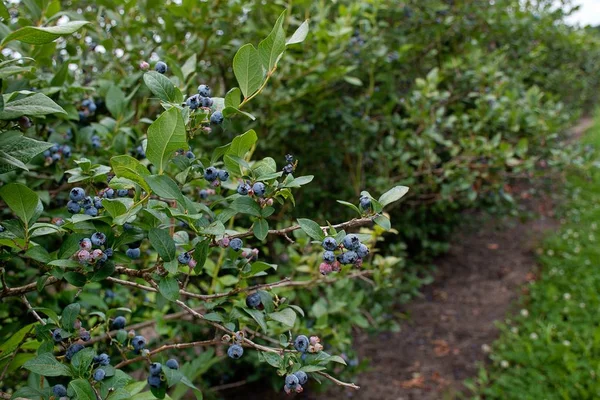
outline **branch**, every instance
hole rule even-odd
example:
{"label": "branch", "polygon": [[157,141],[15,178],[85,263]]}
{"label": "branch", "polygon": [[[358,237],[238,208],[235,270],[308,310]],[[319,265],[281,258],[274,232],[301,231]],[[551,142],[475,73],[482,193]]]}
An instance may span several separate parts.
{"label": "branch", "polygon": [[[37,290],[37,282],[34,282],[23,286],[11,288],[5,287],[0,293],[0,298],[16,296],[22,295],[29,292]],[[44,283],[44,287],[50,285],[57,283],[60,280],[51,275]]]}
{"label": "branch", "polygon": [[350,388],[355,389],[360,389],[360,387],[353,383],[348,383],[341,381],[326,373],[321,371],[316,371],[316,373],[330,380],[336,384],[336,385]]}
{"label": "branch", "polygon": [[213,340],[199,341],[167,345],[164,345],[152,351],[150,351],[148,357],[140,356],[120,362],[114,367],[118,369],[130,364],[147,359],[149,357],[164,351],[171,349],[182,349],[194,347],[216,345],[222,342],[219,340],[211,339]]}
{"label": "branch", "polygon": [[29,302],[25,295],[24,296],[23,294],[22,299],[25,304],[27,308],[42,325],[46,325],[46,324],[36,311],[33,308]]}

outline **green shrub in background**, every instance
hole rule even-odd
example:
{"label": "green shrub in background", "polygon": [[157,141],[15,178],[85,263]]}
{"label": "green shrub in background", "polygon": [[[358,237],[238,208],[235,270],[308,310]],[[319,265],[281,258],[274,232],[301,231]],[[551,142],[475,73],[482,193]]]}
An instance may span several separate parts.
{"label": "green shrub in background", "polygon": [[[217,350],[164,349],[178,355],[185,376],[199,388],[267,377],[275,389],[283,387],[283,375],[302,367],[314,378],[323,377],[324,359],[306,360],[281,351],[299,333],[317,332],[328,354],[341,354],[353,364],[352,329],[396,329],[390,304],[407,301],[429,277],[413,261],[426,261],[445,249],[447,239],[463,208],[496,206],[512,200],[505,188],[513,179],[531,174],[536,163],[559,164],[570,155],[559,143],[561,129],[594,99],[597,81],[598,40],[594,34],[565,26],[563,12],[549,10],[550,2],[496,1],[494,5],[475,1],[344,2],[298,1],[289,6],[274,29],[270,24],[283,9],[282,4],[254,1],[182,2],[79,2],[63,10],[60,2],[30,1],[12,4],[2,18],[2,68],[5,131],[0,146],[4,188],[17,182],[32,189],[44,208],[5,203],[4,220],[29,210],[20,220],[5,221],[3,288],[30,284],[26,300],[15,295],[1,304],[3,340],[9,344],[0,357],[5,392],[26,385],[40,390],[38,370],[20,368],[52,347],[48,328],[59,323],[73,341],[77,336],[66,324],[76,307],[99,352],[105,351],[139,382],[123,389],[140,396],[148,376],[143,360],[124,364],[118,346],[109,348],[105,333],[115,315],[126,313],[128,325],[154,332],[148,349],[160,349],[162,344],[192,343],[215,336],[215,323],[226,328],[230,340],[278,349],[285,359],[248,350],[238,361],[221,362],[229,347],[215,344]],[[377,225],[360,227],[359,236],[372,249],[360,272],[347,270],[322,278],[319,269],[323,250],[310,242],[317,237],[317,225],[304,221],[303,230],[282,231],[308,215],[321,222],[377,218]],[[75,253],[74,242],[97,231],[104,232],[115,251],[115,270],[83,269],[70,255]],[[100,216],[67,215],[69,192],[76,184],[91,192],[127,190],[129,198],[101,200]],[[379,195],[396,186],[412,187],[401,206],[389,206],[384,216],[374,198],[371,211],[356,208],[363,189]],[[188,319],[177,297],[178,287],[201,296],[233,295],[191,301],[206,312],[203,325]],[[265,288],[275,308],[259,311],[244,306],[244,293],[255,284],[279,283]],[[213,245],[223,237],[251,228],[256,239],[240,254]],[[202,82],[212,87],[213,105],[190,113],[184,103]],[[266,198],[237,196],[237,179],[265,181]],[[303,32],[310,25],[310,33],[301,46],[282,45],[280,30]],[[180,252],[194,250],[195,272],[173,260],[171,240]],[[215,188],[203,176],[212,163],[231,176]],[[23,304],[29,303],[50,327],[44,328],[30,316],[22,321]],[[165,75],[143,70],[161,60],[169,66]],[[293,175],[282,175],[286,154],[293,154]],[[182,379],[169,396],[180,399],[188,388]],[[288,233],[277,240],[264,240],[268,229]],[[93,382],[92,371],[81,369],[75,377]],[[208,123],[218,110],[225,116],[222,125]],[[262,49],[245,45],[269,36]],[[286,50],[263,57],[266,47]],[[44,33],[33,27],[62,25]],[[122,334],[113,343],[130,344]],[[389,217],[394,220],[397,231],[390,230]],[[160,352],[152,360],[167,361]],[[179,377],[165,376],[170,385]],[[234,337],[239,330],[250,337]],[[43,391],[28,396],[50,396]],[[186,157],[190,145],[194,158]]]}

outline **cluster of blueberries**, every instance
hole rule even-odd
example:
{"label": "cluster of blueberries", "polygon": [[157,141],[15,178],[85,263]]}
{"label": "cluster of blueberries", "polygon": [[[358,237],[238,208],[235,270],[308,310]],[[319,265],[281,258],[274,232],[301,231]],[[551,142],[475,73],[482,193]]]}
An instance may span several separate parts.
{"label": "cluster of blueberries", "polygon": [[229,178],[229,172],[223,169],[219,169],[213,166],[208,166],[204,171],[204,179],[211,183],[211,185],[216,187],[220,186],[221,182],[226,182]]}
{"label": "cluster of blueberries", "polygon": [[96,149],[100,148],[101,146],[100,137],[97,135],[93,135],[91,138],[91,143],[93,148]]}
{"label": "cluster of blueberries", "polygon": [[[191,110],[195,110],[202,107],[208,109],[213,106],[214,102],[211,97],[212,93],[211,89],[207,84],[202,84],[198,86],[198,93],[190,96],[186,99],[185,104]],[[214,124],[220,125],[223,121],[224,117],[221,111],[216,111],[211,114],[210,118],[210,122]]]}
{"label": "cluster of blueberries", "polygon": [[84,238],[79,241],[79,250],[74,256],[83,264],[88,264],[103,263],[107,261],[107,259],[113,255],[113,248],[104,248],[106,241],[106,235],[101,232],[96,232],[89,238]]}
{"label": "cluster of blueberries", "polygon": [[[341,247],[333,237],[327,237],[322,241],[322,246],[325,250],[322,257],[323,261],[319,267],[320,274],[327,275],[332,272],[338,272],[341,268],[341,264],[348,265],[353,264],[360,267],[364,258],[368,256],[369,250],[367,246],[361,243],[357,235],[353,234],[349,234],[344,237]],[[346,251],[336,255],[334,251],[341,249],[342,246]]]}
{"label": "cluster of blueberries", "polygon": [[203,200],[207,199],[209,195],[213,195],[216,193],[215,190],[211,189],[202,189],[199,191],[199,195],[202,200]]}
{"label": "cluster of blueberries", "polygon": [[62,159],[67,159],[71,157],[71,147],[68,145],[60,145],[55,143],[50,149],[44,151],[43,156],[45,157],[45,161],[46,165],[50,165]]}
{"label": "cluster of blueberries", "polygon": [[[134,330],[130,330],[127,334],[131,340],[131,344],[135,353],[138,354],[142,353],[142,355],[147,356],[150,352],[145,348],[147,341],[145,337],[140,335],[136,335]],[[126,323],[126,319],[122,316],[118,316],[113,320],[112,324],[112,328],[119,330],[124,329]]]}
{"label": "cluster of blueberries", "polygon": [[[156,362],[150,365],[149,371],[149,375],[147,379],[148,384],[152,388],[159,388],[161,385],[163,380],[161,378],[162,370],[163,372],[162,365]],[[175,370],[179,369],[179,365],[176,359],[169,359],[165,364],[167,368]]]}
{"label": "cluster of blueberries", "polygon": [[183,265],[187,265],[192,269],[196,267],[197,263],[196,261],[189,252],[184,252],[179,254],[178,258],[178,262]]}
{"label": "cluster of blueberries", "polygon": [[90,116],[96,112],[97,106],[94,101],[93,99],[89,98],[88,99],[84,99],[81,103],[80,111],[78,113],[80,122],[85,122],[89,116]]}
{"label": "cluster of blueberries", "polygon": [[178,149],[175,154],[177,155],[175,156],[184,156],[188,158],[189,159],[194,159],[195,157],[195,156],[190,147],[188,151],[186,151],[182,149]]}
{"label": "cluster of blueberries", "polygon": [[229,247],[235,251],[238,251],[242,249],[243,245],[243,241],[239,238],[235,238],[231,239],[228,237],[223,237],[223,238],[219,240],[219,245],[224,248]]}
{"label": "cluster of blueberries", "polygon": [[237,188],[237,193],[243,196],[252,196],[254,195],[261,198],[265,196],[266,190],[266,185],[262,182],[256,182],[250,186],[250,183],[246,181],[242,181]]}
{"label": "cluster of blueberries", "polygon": [[90,197],[92,196],[86,196],[85,190],[79,187],[71,189],[69,196],[70,200],[67,204],[67,211],[72,214],[76,214],[83,210],[85,215],[98,216],[99,209],[103,209],[102,198],[111,199],[117,197],[127,197],[130,192],[126,189],[120,189],[115,191],[114,189],[110,188],[101,191],[100,196]]}
{"label": "cluster of blueberries", "polygon": [[285,174],[291,174],[294,172],[296,165],[293,155],[289,154],[285,155],[286,164],[283,168],[284,175]]}
{"label": "cluster of blueberries", "polygon": [[[294,347],[298,352],[302,353],[302,358],[304,359],[307,353],[317,353],[324,349],[320,343],[320,339],[316,336],[311,336],[310,339],[304,335],[298,335],[294,341]],[[306,372],[300,370],[292,374],[286,375],[285,380],[284,391],[288,394],[294,392],[299,393],[303,391],[303,385],[307,384],[308,378]]]}

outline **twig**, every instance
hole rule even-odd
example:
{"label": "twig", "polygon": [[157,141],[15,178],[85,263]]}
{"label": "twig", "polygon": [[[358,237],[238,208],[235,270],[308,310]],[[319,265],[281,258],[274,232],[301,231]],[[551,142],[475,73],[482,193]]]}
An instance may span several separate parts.
{"label": "twig", "polygon": [[336,384],[336,385],[341,386],[348,387],[354,389],[360,389],[360,387],[353,383],[348,383],[341,381],[326,373],[321,371],[317,371],[316,373],[330,380]]}
{"label": "twig", "polygon": [[11,395],[7,393],[3,392],[0,392],[0,398],[9,400],[11,399]]}
{"label": "twig", "polygon": [[238,387],[242,386],[246,384],[247,384],[247,380],[242,380],[240,381],[226,384],[215,386],[210,388],[211,391],[220,391]]}
{"label": "twig", "polygon": [[[164,345],[150,352],[149,353],[148,357],[170,349],[182,349],[194,347],[207,346],[217,345],[222,341],[213,339],[211,340],[190,342],[186,343],[180,343],[176,344]],[[132,363],[138,362],[146,359],[147,357],[143,356],[139,356],[134,358],[120,362],[114,368],[121,368]]]}
{"label": "twig", "polygon": [[21,297],[27,308],[42,325],[46,325],[46,323],[33,308],[29,302],[26,297],[26,295],[24,295]]}
{"label": "twig", "polygon": [[[0,298],[16,296],[24,294],[36,290],[37,286],[37,282],[34,282],[23,286],[11,288],[5,287],[0,293]],[[44,283],[44,287],[55,283],[59,281],[56,277],[50,276]]]}

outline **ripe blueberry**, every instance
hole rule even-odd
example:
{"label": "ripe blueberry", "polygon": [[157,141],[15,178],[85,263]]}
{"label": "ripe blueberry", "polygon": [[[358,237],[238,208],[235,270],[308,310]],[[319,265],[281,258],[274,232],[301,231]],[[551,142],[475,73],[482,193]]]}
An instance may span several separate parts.
{"label": "ripe blueberry", "polygon": [[341,257],[340,262],[343,264],[353,264],[358,260],[358,256],[356,252],[352,251],[348,251],[344,253],[343,253]]}
{"label": "ripe blueberry", "polygon": [[188,159],[194,159],[195,157],[194,153],[191,151],[187,151],[185,155]]}
{"label": "ripe blueberry", "polygon": [[122,197],[127,197],[129,193],[129,190],[127,189],[118,189],[117,192],[117,196]]}
{"label": "ripe blueberry", "polygon": [[85,191],[81,188],[80,187],[76,187],[71,189],[70,194],[69,196],[72,201],[78,202],[84,199],[85,195]]}
{"label": "ripe blueberry", "polygon": [[126,254],[129,258],[134,259],[140,258],[141,252],[139,248],[129,248],[126,250]]}
{"label": "ripe blueberry", "polygon": [[307,351],[309,346],[309,340],[307,336],[303,335],[298,335],[300,336],[297,336],[294,342],[294,348],[298,351],[303,353]]}
{"label": "ripe blueberry", "polygon": [[226,181],[229,179],[229,175],[228,171],[224,170],[219,170],[218,173],[218,179],[222,181]]}
{"label": "ripe blueberry", "polygon": [[328,251],[333,251],[337,249],[338,245],[334,237],[327,237],[323,240],[322,244],[323,248]]}
{"label": "ripe blueberry", "polygon": [[161,74],[165,74],[166,73],[168,69],[167,64],[161,61],[160,61],[156,63],[155,67],[155,71]]}
{"label": "ripe blueberry", "polygon": [[349,234],[344,237],[343,242],[344,247],[349,250],[357,250],[360,245],[360,241],[358,237],[354,234]]}
{"label": "ripe blueberry", "polygon": [[229,243],[229,247],[236,251],[238,251],[242,248],[243,244],[242,240],[239,238],[233,238],[235,239],[231,239]]}
{"label": "ripe blueberry", "polygon": [[252,187],[252,191],[253,190],[255,195],[259,197],[263,197],[266,191],[266,187],[265,187],[264,183],[260,182],[256,182]]}
{"label": "ripe blueberry", "polygon": [[202,84],[198,86],[198,94],[203,97],[211,97],[211,90],[209,86],[204,84]]}
{"label": "ripe blueberry", "polygon": [[60,329],[55,329],[52,333],[53,340],[56,342],[61,342],[63,339]]}
{"label": "ripe blueberry", "polygon": [[162,365],[159,363],[155,363],[157,362],[150,364],[150,374],[153,375],[159,375],[162,371]]}
{"label": "ripe blueberry", "polygon": [[125,317],[121,316],[117,316],[112,323],[112,327],[115,329],[122,329],[124,328],[126,324],[126,320]]}
{"label": "ripe blueberry", "polygon": [[246,304],[248,308],[257,308],[262,305],[261,298],[259,293],[255,292],[256,293],[249,294],[246,298]]}
{"label": "ripe blueberry", "polygon": [[204,177],[207,181],[211,182],[218,178],[218,169],[213,166],[209,166],[211,167],[206,168],[204,172]]}
{"label": "ripe blueberry", "polygon": [[166,366],[171,369],[179,369],[179,365],[176,359],[170,359],[166,362]]}
{"label": "ripe blueberry", "polygon": [[110,364],[110,357],[105,353],[103,353],[99,355],[94,357],[93,360],[94,363],[99,365],[102,366],[106,366]]}
{"label": "ripe blueberry", "polygon": [[85,347],[81,344],[77,343],[70,345],[66,352],[65,357],[69,362],[75,354],[84,348]]}
{"label": "ripe blueberry", "polygon": [[367,196],[362,196],[359,201],[361,209],[366,210],[370,208],[371,206],[371,199]]}
{"label": "ripe blueberry", "polygon": [[201,189],[199,193],[201,199],[206,199],[208,197],[208,193],[206,189]]}
{"label": "ripe blueberry", "polygon": [[335,254],[332,252],[334,251],[326,251],[323,253],[323,257],[322,257],[325,262],[330,264],[334,262],[335,260]]}
{"label": "ripe blueberry", "polygon": [[150,387],[155,388],[160,388],[161,382],[161,380],[160,375],[150,375],[147,380]]}
{"label": "ripe blueberry", "polygon": [[242,356],[244,351],[242,346],[241,346],[237,344],[232,344],[228,349],[227,353],[230,358],[234,359],[238,359]]}
{"label": "ripe blueberry", "polygon": [[106,241],[106,236],[104,233],[100,232],[95,232],[91,237],[91,243],[96,246],[103,246]]}
{"label": "ripe blueberry", "polygon": [[224,119],[222,112],[218,111],[216,111],[211,115],[210,120],[211,123],[216,124],[218,125],[222,123]]}
{"label": "ripe blueberry", "polygon": [[248,195],[248,194],[251,189],[250,185],[244,182],[243,182],[239,184],[237,188],[237,193],[241,195]]}
{"label": "ripe blueberry", "polygon": [[178,259],[179,263],[184,265],[188,264],[191,259],[191,255],[187,252],[185,252],[180,254],[179,253]]}
{"label": "ripe blueberry", "polygon": [[209,97],[200,97],[201,102],[201,106],[206,108],[210,108],[213,104],[213,100]]}
{"label": "ripe blueberry", "polygon": [[308,378],[307,374],[303,371],[298,371],[293,374],[298,378],[298,380],[300,385],[303,385],[307,383],[308,379]]}
{"label": "ripe blueberry", "polygon": [[289,388],[290,389],[295,389],[299,384],[299,379],[296,375],[292,374],[288,375],[287,375],[285,379],[285,386]]}
{"label": "ripe blueberry", "polygon": [[91,338],[90,332],[86,330],[82,330],[79,334],[80,339],[84,341],[85,342],[89,341]]}
{"label": "ripe blueberry", "polygon": [[94,373],[93,378],[94,376],[94,380],[98,381],[102,381],[104,379],[105,375],[106,374],[104,370],[100,369],[97,369]]}
{"label": "ripe blueberry", "polygon": [[186,105],[192,110],[199,108],[200,104],[200,100],[198,97],[198,95],[193,95],[186,99]]}
{"label": "ripe blueberry", "polygon": [[84,212],[84,214],[95,217],[96,216],[98,215],[98,211],[97,208],[93,207],[86,208]]}
{"label": "ripe blueberry", "polygon": [[53,393],[55,396],[56,397],[63,397],[67,395],[67,390],[65,386],[58,384],[53,387]]}
{"label": "ripe blueberry", "polygon": [[294,159],[292,154],[286,154],[285,157],[286,162],[291,164],[292,162],[293,164],[293,159]]}
{"label": "ripe blueberry", "polygon": [[113,249],[111,248],[107,248],[106,250],[105,248],[104,254],[108,257],[112,257],[113,253]]}
{"label": "ripe blueberry", "polygon": [[72,214],[76,214],[80,212],[81,208],[81,207],[77,202],[70,200],[67,204],[67,211]]}
{"label": "ripe blueberry", "polygon": [[84,238],[79,241],[79,245],[80,249],[89,250],[92,248],[92,241],[88,238]]}
{"label": "ripe blueberry", "polygon": [[144,348],[147,343],[146,338],[142,336],[138,335],[139,336],[135,336],[132,340],[132,344],[134,348],[135,351],[138,352],[142,349]]}
{"label": "ripe blueberry", "polygon": [[99,209],[103,208],[103,206],[101,198],[97,196],[96,195],[93,199],[93,204],[95,208]]}
{"label": "ripe blueberry", "polygon": [[369,252],[369,250],[367,246],[361,243],[356,251],[359,258],[364,258],[368,256]]}
{"label": "ripe blueberry", "polygon": [[292,164],[288,164],[283,167],[283,172],[286,174],[291,174],[294,170],[294,166]]}
{"label": "ripe blueberry", "polygon": [[107,188],[103,194],[103,197],[106,198],[110,199],[114,198],[115,194],[115,193],[114,189],[110,188]]}

